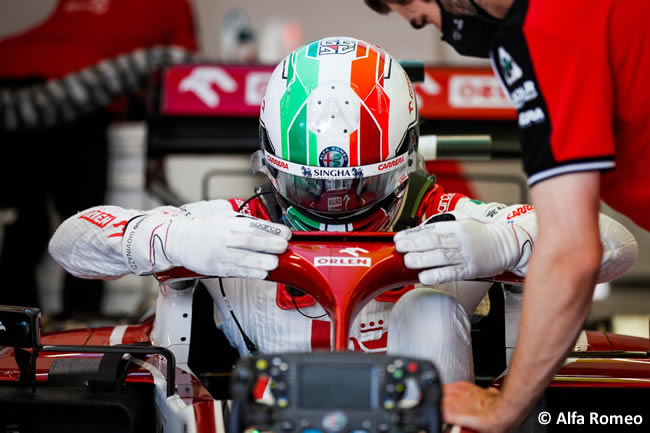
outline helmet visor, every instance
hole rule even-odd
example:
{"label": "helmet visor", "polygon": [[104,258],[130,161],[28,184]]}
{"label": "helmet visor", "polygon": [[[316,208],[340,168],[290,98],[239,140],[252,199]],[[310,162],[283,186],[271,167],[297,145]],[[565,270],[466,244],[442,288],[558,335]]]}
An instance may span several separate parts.
{"label": "helmet visor", "polygon": [[265,151],[266,166],[264,170],[279,193],[287,200],[298,207],[319,213],[339,216],[355,212],[371,206],[397,190],[408,178],[409,167],[413,164],[409,163],[409,155],[403,154],[393,159],[370,165],[354,167],[316,167],[293,163],[279,158]]}

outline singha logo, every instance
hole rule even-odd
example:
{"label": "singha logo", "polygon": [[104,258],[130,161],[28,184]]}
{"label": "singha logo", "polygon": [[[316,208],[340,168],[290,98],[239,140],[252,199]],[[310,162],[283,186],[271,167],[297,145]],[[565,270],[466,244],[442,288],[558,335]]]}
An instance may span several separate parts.
{"label": "singha logo", "polygon": [[310,168],[304,166],[300,168],[304,177],[312,177],[312,172]]}
{"label": "singha logo", "polygon": [[361,168],[357,168],[359,169],[353,167],[352,170],[352,172],[355,177],[355,178],[359,178],[363,177],[363,171]]}

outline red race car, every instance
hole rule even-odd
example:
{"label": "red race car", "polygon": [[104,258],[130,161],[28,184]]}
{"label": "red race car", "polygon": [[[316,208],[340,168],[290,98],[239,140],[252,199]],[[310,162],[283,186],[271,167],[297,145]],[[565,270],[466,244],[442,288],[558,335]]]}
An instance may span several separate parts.
{"label": "red race car", "polygon": [[[39,336],[39,311],[27,308],[3,307],[0,311],[0,345],[7,346],[0,353],[0,420],[6,431],[73,431],[204,432],[240,431],[249,426],[273,427],[285,432],[320,431],[440,431],[439,384],[430,363],[381,355],[353,354],[344,359],[330,358],[323,362],[323,354],[266,355],[246,360],[232,373],[236,355],[214,326],[210,297],[197,281],[202,277],[181,268],[157,276],[162,283],[155,316],[135,325],[75,330]],[[648,428],[647,403],[650,392],[650,358],[648,339],[586,331],[581,334],[573,351],[519,431],[553,431],[568,424],[580,424],[580,417],[596,417],[595,431],[612,431],[613,425],[625,425],[631,432]],[[334,325],[335,349],[345,350],[350,319],[366,302],[386,290],[417,282],[417,272],[404,267],[402,255],[395,251],[391,233],[296,233],[269,280],[303,288],[327,310]],[[486,386],[499,386],[506,364],[505,329],[513,324],[504,313],[504,303],[516,302],[516,286],[522,283],[515,276],[501,275],[490,292],[491,313],[474,327],[476,379]],[[272,395],[263,411],[252,408],[270,378]],[[416,377],[419,387],[415,403],[403,405],[400,399],[412,398],[407,379]],[[350,383],[354,384],[356,399],[341,399]],[[396,400],[385,392],[390,384],[399,391]],[[380,371],[363,383],[364,371]],[[299,372],[311,367],[310,382]],[[301,390],[302,394],[280,393],[283,389]],[[305,399],[307,395],[326,395],[319,400]],[[546,426],[545,412],[555,420]],[[368,407],[354,403],[367,398]],[[339,361],[346,366],[333,372]],[[357,255],[341,253],[353,248]],[[226,402],[235,396],[233,407]],[[343,372],[357,371],[352,377]],[[241,390],[242,381],[250,385]]]}

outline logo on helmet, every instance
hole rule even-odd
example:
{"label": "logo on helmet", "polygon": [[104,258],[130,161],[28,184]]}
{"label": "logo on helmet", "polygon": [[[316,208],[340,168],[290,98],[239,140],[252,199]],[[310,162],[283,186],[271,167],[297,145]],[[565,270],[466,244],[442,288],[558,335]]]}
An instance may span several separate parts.
{"label": "logo on helmet", "polygon": [[271,155],[267,154],[266,157],[267,161],[273,166],[277,168],[282,169],[288,170],[289,168],[288,164],[286,162],[276,158]]}
{"label": "logo on helmet", "polygon": [[320,153],[319,158],[319,165],[323,167],[344,167],[348,165],[348,155],[344,150],[339,147],[335,146],[331,146],[326,148]]}
{"label": "logo on helmet", "polygon": [[303,166],[301,167],[302,175],[305,177],[312,177],[312,173],[310,168]]}
{"label": "logo on helmet", "polygon": [[378,171],[381,171],[393,168],[401,164],[405,161],[405,157],[404,156],[400,156],[400,157],[381,164],[378,167]]}
{"label": "logo on helmet", "polygon": [[344,39],[324,39],[319,42],[318,53],[319,56],[325,55],[336,54],[346,54],[355,50],[356,46],[356,41],[352,40]]}

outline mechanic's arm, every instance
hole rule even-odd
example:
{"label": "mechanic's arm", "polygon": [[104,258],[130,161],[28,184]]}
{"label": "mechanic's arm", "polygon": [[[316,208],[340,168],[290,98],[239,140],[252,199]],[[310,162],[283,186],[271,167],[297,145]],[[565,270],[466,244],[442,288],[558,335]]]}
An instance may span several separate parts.
{"label": "mechanic's arm", "polygon": [[483,390],[468,383],[446,385],[443,411],[446,422],[463,425],[482,432],[499,432],[516,427],[528,413],[564,360],[587,316],[599,270],[603,248],[599,236],[599,172],[589,172],[565,175],[543,181],[531,188],[533,201],[536,205],[539,228],[538,236],[525,284],[520,330],[515,352],[501,393]]}
{"label": "mechanic's arm", "polygon": [[599,198],[600,172],[587,172],[560,176],[539,183],[531,189],[532,198],[537,210],[539,230],[537,242],[531,261],[525,285],[519,335],[512,363],[500,397],[499,413],[514,426],[523,419],[542,393],[566,357],[584,323],[589,311],[598,274],[603,249],[599,238]]}
{"label": "mechanic's arm", "polygon": [[126,274],[147,275],[180,266],[205,275],[264,279],[268,271],[277,268],[278,260],[276,255],[286,250],[291,233],[287,227],[237,213],[233,209],[233,204],[223,199],[189,204],[180,208],[165,207],[146,212],[124,209],[114,206],[102,206],[85,210],[63,222],[50,241],[49,252],[58,263],[73,275],[84,278],[114,279]]}

